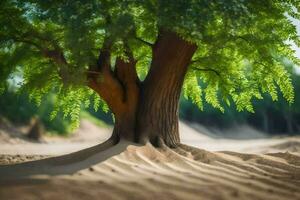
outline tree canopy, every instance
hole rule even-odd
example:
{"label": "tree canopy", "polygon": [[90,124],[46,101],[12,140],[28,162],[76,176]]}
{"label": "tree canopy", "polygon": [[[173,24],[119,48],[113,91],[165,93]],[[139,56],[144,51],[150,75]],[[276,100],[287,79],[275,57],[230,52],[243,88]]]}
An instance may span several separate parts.
{"label": "tree canopy", "polygon": [[92,95],[95,109],[99,107],[107,109],[105,102],[91,90],[86,87],[87,76],[94,73],[94,67],[97,62],[105,62],[98,59],[100,50],[109,49],[111,62],[115,64],[118,57],[129,63],[130,55],[134,57],[139,78],[141,82],[147,75],[152,58],[152,48],[161,30],[168,30],[176,33],[186,40],[197,45],[197,49],[189,66],[183,88],[183,93],[185,97],[191,100],[202,110],[204,101],[221,110],[224,104],[234,104],[239,111],[244,110],[253,111],[252,100],[262,98],[264,93],[269,93],[273,100],[277,100],[278,87],[286,100],[292,104],[294,97],[293,88],[289,74],[286,69],[284,60],[289,60],[298,66],[300,62],[292,48],[292,42],[300,48],[300,40],[291,18],[300,19],[300,0],[266,0],[262,1],[246,0],[146,0],[90,0],[86,1],[74,0],[1,0],[0,5],[0,89],[5,90],[7,79],[18,76],[21,80],[19,90],[27,90],[38,104],[42,102],[43,95],[53,91],[57,92],[56,101],[56,106],[52,114],[54,117],[60,108],[77,122],[81,105],[90,106]]}

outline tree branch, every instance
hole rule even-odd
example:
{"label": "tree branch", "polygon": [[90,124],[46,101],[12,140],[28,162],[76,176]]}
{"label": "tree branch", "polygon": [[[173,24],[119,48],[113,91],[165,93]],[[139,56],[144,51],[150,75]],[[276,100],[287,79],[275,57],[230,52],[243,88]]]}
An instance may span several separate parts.
{"label": "tree branch", "polygon": [[[51,50],[46,47],[44,47],[33,41],[33,39],[27,38],[25,36],[30,34],[23,34],[24,37],[10,37],[7,39],[12,39],[13,41],[21,43],[28,44],[37,48],[42,55],[46,58],[50,59],[55,62],[58,66],[58,73],[61,78],[63,81],[68,79],[69,74],[68,71],[68,64],[63,54],[63,53],[58,44],[52,44],[55,48],[52,50]],[[41,37],[35,37],[37,38],[41,40],[42,40]]]}
{"label": "tree branch", "polygon": [[192,69],[200,71],[204,71],[213,72],[219,76],[220,76],[220,73],[216,70],[209,68],[202,68],[192,67]]}
{"label": "tree branch", "polygon": [[132,82],[136,83],[138,81],[139,83],[139,79],[136,70],[135,66],[137,62],[136,61],[134,58],[134,57],[128,46],[126,46],[126,51],[125,53],[128,57],[128,61],[125,61],[119,57],[117,57],[116,62],[115,69],[115,73],[116,75],[122,82],[127,83]]}
{"label": "tree branch", "polygon": [[[220,76],[220,72],[217,71],[217,70],[210,68],[205,68],[191,67],[192,69],[200,71],[214,72],[216,75]],[[190,65],[192,65],[196,63],[199,63],[200,62],[199,58],[198,60],[192,60],[190,63]]]}
{"label": "tree branch", "polygon": [[93,75],[99,75],[102,73],[98,71],[87,70],[86,72],[89,76],[89,74],[91,75],[95,74]]}
{"label": "tree branch", "polygon": [[148,46],[153,47],[154,44],[153,44],[142,39],[136,36],[134,38],[140,42]]}
{"label": "tree branch", "polygon": [[45,57],[52,59],[53,61],[59,65],[68,65],[68,64],[63,54],[60,50],[56,49],[55,50],[41,49],[41,51]]}
{"label": "tree branch", "polygon": [[7,39],[10,39],[16,42],[28,44],[33,46],[40,50],[42,49],[42,47],[36,43],[32,41],[28,40],[24,39],[26,38],[21,39],[16,37],[11,37]]}
{"label": "tree branch", "polygon": [[124,100],[127,101],[136,101],[139,90],[139,83],[140,81],[137,74],[136,69],[136,62],[131,51],[130,50],[128,46],[126,49],[126,53],[128,57],[128,61],[124,61],[124,60],[118,57],[116,61],[115,70],[115,75],[119,80],[121,83],[123,87],[125,92],[124,95]]}
{"label": "tree branch", "polygon": [[104,49],[102,51],[101,49],[97,62],[96,61],[97,69],[97,70],[104,71],[111,71],[110,54],[110,52],[108,50]]}
{"label": "tree branch", "polygon": [[88,86],[96,92],[105,100],[112,111],[117,116],[124,108],[123,95],[124,97],[124,89],[121,84],[117,78],[113,73],[111,69],[110,56],[109,45],[106,43],[104,43],[103,47],[100,51],[99,57],[96,61],[96,65],[91,65],[87,71]]}

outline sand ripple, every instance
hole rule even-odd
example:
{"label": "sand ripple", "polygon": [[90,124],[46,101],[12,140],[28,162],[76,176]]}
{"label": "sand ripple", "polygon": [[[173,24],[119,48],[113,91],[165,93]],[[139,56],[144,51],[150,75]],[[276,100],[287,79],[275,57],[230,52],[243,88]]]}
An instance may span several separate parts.
{"label": "sand ripple", "polygon": [[139,147],[130,145],[126,151],[99,164],[93,165],[72,175],[47,176],[43,175],[19,180],[13,180],[0,183],[0,199],[114,199],[118,200],[151,199],[192,199],[262,199],[300,199],[300,157],[290,153],[275,153],[263,155],[238,153],[226,151],[220,152],[211,152],[183,145],[174,151],[167,148],[156,149],[149,145]]}

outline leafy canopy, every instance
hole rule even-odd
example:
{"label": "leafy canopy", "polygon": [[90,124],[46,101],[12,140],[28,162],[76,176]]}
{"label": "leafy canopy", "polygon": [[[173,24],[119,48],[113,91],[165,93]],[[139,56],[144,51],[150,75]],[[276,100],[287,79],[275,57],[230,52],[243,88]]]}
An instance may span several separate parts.
{"label": "leafy canopy", "polygon": [[[285,69],[283,60],[287,59],[298,65],[299,61],[291,47],[292,42],[300,47],[300,39],[290,18],[299,19],[300,0],[266,0],[262,1],[246,0],[152,0],[83,0],[0,0],[0,82],[2,90],[6,87],[6,80],[13,77],[17,72],[22,74],[19,90],[26,90],[37,103],[41,103],[43,95],[53,91],[57,92],[56,107],[52,114],[54,117],[60,108],[77,122],[81,105],[90,106],[90,96],[94,97],[94,105],[96,109],[100,106],[107,110],[105,103],[89,89],[84,86],[86,81],[85,71],[96,62],[99,52],[103,45],[104,39],[108,39],[112,45],[111,53],[113,61],[117,56],[127,60],[124,50],[128,45],[137,61],[137,72],[142,81],[145,77],[151,62],[152,50],[149,45],[154,43],[160,29],[166,29],[177,32],[180,36],[189,41],[197,44],[198,48],[189,67],[185,80],[183,91],[185,97],[190,99],[202,109],[204,100],[222,111],[224,104],[234,103],[239,111],[243,110],[254,111],[251,102],[254,98],[261,99],[263,93],[269,93],[274,101],[278,99],[278,87],[286,100],[292,104],[294,95],[289,73]],[[68,64],[67,68],[63,63],[53,61],[48,55],[57,51],[62,52]],[[65,78],[61,80],[61,73],[65,73]]]}

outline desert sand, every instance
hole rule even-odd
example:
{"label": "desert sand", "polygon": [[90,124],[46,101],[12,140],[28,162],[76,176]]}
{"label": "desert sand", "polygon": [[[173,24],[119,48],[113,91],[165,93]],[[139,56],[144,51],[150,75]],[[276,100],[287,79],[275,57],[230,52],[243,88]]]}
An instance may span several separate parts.
{"label": "desert sand", "polygon": [[[124,141],[108,152],[103,151],[102,155],[92,153],[81,162],[64,164],[67,162],[56,159],[54,163],[42,161],[29,162],[16,165],[12,164],[70,153],[100,143],[108,138],[111,130],[100,130],[84,121],[80,130],[69,141],[56,138],[46,138],[41,142],[34,143],[15,136],[6,140],[0,144],[0,193],[0,200],[20,199],[24,200],[29,199],[114,199],[118,200],[129,199],[154,199],[158,200],[163,199],[251,199],[300,199],[300,137],[265,138],[246,140],[220,139],[202,134],[183,123],[180,124],[181,139],[183,143],[190,146],[183,145],[175,150],[165,147],[158,149],[148,144],[144,146],[140,146]],[[105,160],[109,154],[114,156]],[[2,138],[6,134],[2,132]],[[61,166],[59,162],[65,162]],[[36,165],[39,162],[43,165]]]}

